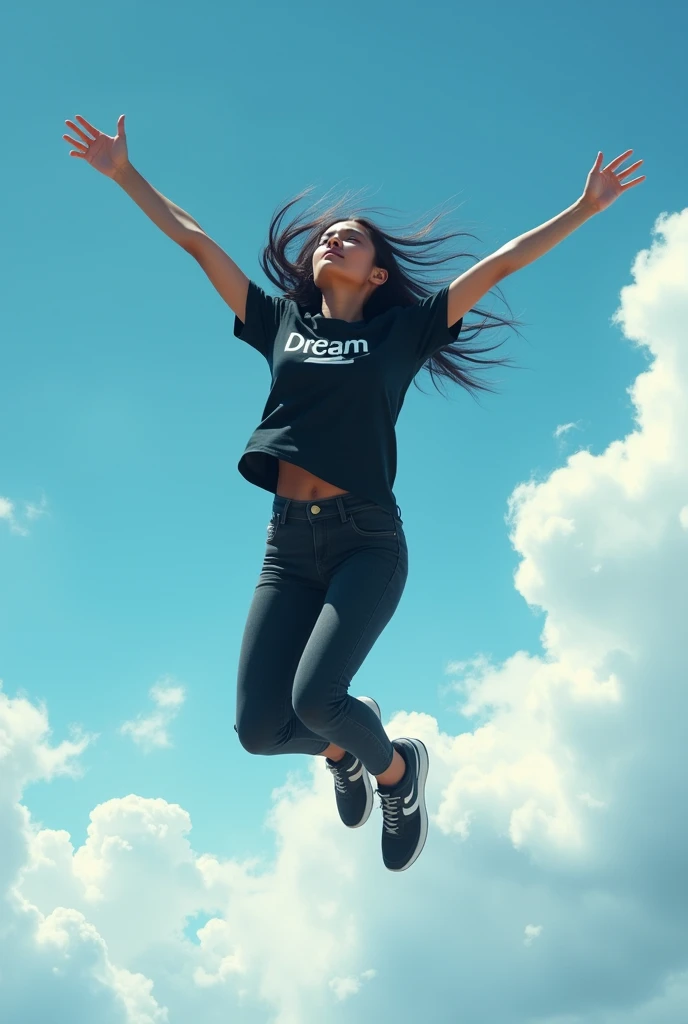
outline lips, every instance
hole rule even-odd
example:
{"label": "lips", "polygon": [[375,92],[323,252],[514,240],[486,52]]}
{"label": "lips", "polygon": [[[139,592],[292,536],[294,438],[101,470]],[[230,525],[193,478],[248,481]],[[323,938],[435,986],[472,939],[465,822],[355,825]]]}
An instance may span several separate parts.
{"label": "lips", "polygon": [[335,256],[338,258],[343,258],[343,256],[335,251],[336,250],[329,250],[322,256],[323,260],[329,256]]}

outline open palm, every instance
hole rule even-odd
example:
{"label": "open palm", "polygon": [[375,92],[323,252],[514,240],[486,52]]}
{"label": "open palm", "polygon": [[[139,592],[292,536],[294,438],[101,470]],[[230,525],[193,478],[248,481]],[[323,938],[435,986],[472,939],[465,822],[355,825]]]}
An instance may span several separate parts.
{"label": "open palm", "polygon": [[[119,116],[116,136],[112,137],[101,132],[78,114],[76,118],[86,130],[85,132],[73,122],[68,120],[64,122],[81,138],[81,142],[66,134],[62,137],[71,144],[77,147],[77,151],[71,151],[69,155],[75,157],[84,159],[98,171],[109,177],[113,177],[128,161],[128,155],[124,123],[125,115]],[[88,136],[87,131],[93,138]]]}
{"label": "open palm", "polygon": [[647,176],[643,175],[629,182],[622,183],[621,179],[626,177],[639,167],[643,161],[639,160],[617,174],[616,170],[625,159],[632,154],[633,150],[628,150],[611,161],[604,169],[600,170],[603,154],[599,152],[595,163],[589,173],[582,198],[593,206],[598,213],[604,210],[623,192],[644,181]]}

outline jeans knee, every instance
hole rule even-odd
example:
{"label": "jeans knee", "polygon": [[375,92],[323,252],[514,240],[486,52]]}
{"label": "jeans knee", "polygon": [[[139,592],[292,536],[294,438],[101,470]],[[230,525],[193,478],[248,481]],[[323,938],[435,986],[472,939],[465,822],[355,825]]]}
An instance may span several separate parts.
{"label": "jeans knee", "polygon": [[293,707],[294,713],[307,728],[321,736],[321,729],[326,728],[331,719],[331,714],[322,700],[305,696],[302,696],[298,698],[294,698]]}
{"label": "jeans knee", "polygon": [[261,730],[260,726],[250,726],[241,722],[233,727],[236,731],[241,745],[249,754],[259,755],[267,753],[274,744],[274,738],[267,737],[264,730]]}

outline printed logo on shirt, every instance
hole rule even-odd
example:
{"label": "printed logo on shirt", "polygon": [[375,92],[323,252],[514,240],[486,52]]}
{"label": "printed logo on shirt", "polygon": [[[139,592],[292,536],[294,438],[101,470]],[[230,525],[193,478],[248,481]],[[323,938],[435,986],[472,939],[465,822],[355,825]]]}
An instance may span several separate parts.
{"label": "printed logo on shirt", "polygon": [[[326,339],[316,339],[306,338],[298,332],[292,331],[285,344],[284,352],[294,352],[302,350],[306,353],[311,352],[303,362],[324,364],[333,363],[341,364],[354,362],[356,356],[360,357],[369,356],[368,343],[365,339],[352,339],[344,341],[333,341]],[[345,358],[351,355],[353,358]]]}

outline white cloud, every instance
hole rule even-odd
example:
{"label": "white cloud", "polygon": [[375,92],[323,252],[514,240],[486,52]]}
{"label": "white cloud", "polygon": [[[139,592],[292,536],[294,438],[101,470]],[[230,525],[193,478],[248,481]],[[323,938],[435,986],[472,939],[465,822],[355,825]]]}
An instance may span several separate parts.
{"label": "white cloud", "polygon": [[[546,479],[515,488],[508,521],[521,560],[514,582],[526,601],[543,614],[542,656],[518,651],[498,665],[481,656],[449,667],[464,732],[444,733],[427,713],[399,712],[386,723],[390,736],[419,735],[431,751],[428,792],[431,826],[426,850],[410,872],[394,876],[380,863],[380,820],[362,830],[345,830],[338,819],[329,775],[317,757],[275,791],[267,823],[276,837],[275,859],[224,860],[193,851],[188,813],[177,805],[133,795],[105,800],[92,811],[86,842],[75,851],[66,832],[32,829],[27,810],[17,803],[6,817],[16,893],[32,905],[14,913],[24,924],[24,943],[11,948],[13,985],[38,1000],[52,968],[71,969],[71,1002],[89,1019],[121,1023],[195,1019],[214,1024],[240,1018],[243,1024],[269,1024],[306,1024],[326,1017],[333,1024],[359,1020],[498,1021],[502,1024],[673,1024],[688,1018],[688,920],[685,731],[688,709],[684,636],[688,601],[688,532],[682,518],[688,503],[688,294],[688,212],[658,221],[658,239],[634,261],[634,284],[622,292],[618,321],[629,337],[646,346],[653,360],[631,389],[637,428],[597,457],[580,451]],[[0,749],[7,749],[12,793],[42,765],[64,766],[77,752],[39,752],[47,726],[43,713],[24,706],[0,732]],[[184,922],[201,912],[210,916],[191,942],[184,934]],[[71,960],[58,960],[60,941],[70,942]],[[54,940],[38,942],[39,923]],[[92,1009],[97,994],[105,1009]]]}
{"label": "white cloud", "polygon": [[0,497],[0,519],[4,519],[8,522],[11,533],[23,536],[29,536],[29,531],[16,520],[13,504],[6,499]]}
{"label": "white cloud", "polygon": [[35,835],[27,809],[18,802],[25,785],[61,774],[78,774],[78,758],[89,744],[90,736],[50,746],[47,716],[43,708],[37,708],[24,698],[10,698],[0,690],[0,902],[2,913],[0,932],[0,995],[4,1020],[9,1024],[33,1024],[47,1020],[64,1021],[68,1024],[89,1024],[96,1019],[101,1024],[167,1024],[167,1011],[159,1006],[151,994],[152,982],[140,974],[112,966],[104,940],[79,911],[59,906],[44,914],[17,890],[15,883],[28,862]]}
{"label": "white cloud", "polygon": [[579,429],[579,422],[570,422],[564,424],[558,425],[555,430],[553,435],[557,440],[573,429]]}
{"label": "white cloud", "polygon": [[39,506],[29,502],[25,502],[25,512],[27,519],[32,520],[47,514],[47,501],[44,495],[42,497]]}
{"label": "white cloud", "polygon": [[342,1002],[352,996],[357,995],[360,991],[362,986],[362,982],[370,980],[375,977],[376,973],[374,970],[363,971],[358,977],[337,977],[330,979],[329,986],[338,1001]]}
{"label": "white cloud", "polygon": [[[29,530],[18,521],[15,509],[15,504],[8,498],[0,496],[0,520],[4,520],[9,524],[10,532],[24,536],[28,536]],[[47,513],[47,501],[43,495],[39,506],[29,502],[25,502],[25,516],[28,521],[32,521]]]}
{"label": "white cloud", "polygon": [[155,706],[155,710],[146,716],[140,714],[133,720],[126,721],[119,729],[123,734],[130,735],[134,742],[147,752],[152,750],[172,746],[168,730],[169,726],[177,715],[185,700],[185,690],[183,686],[172,684],[166,679],[152,686],[149,694]]}

